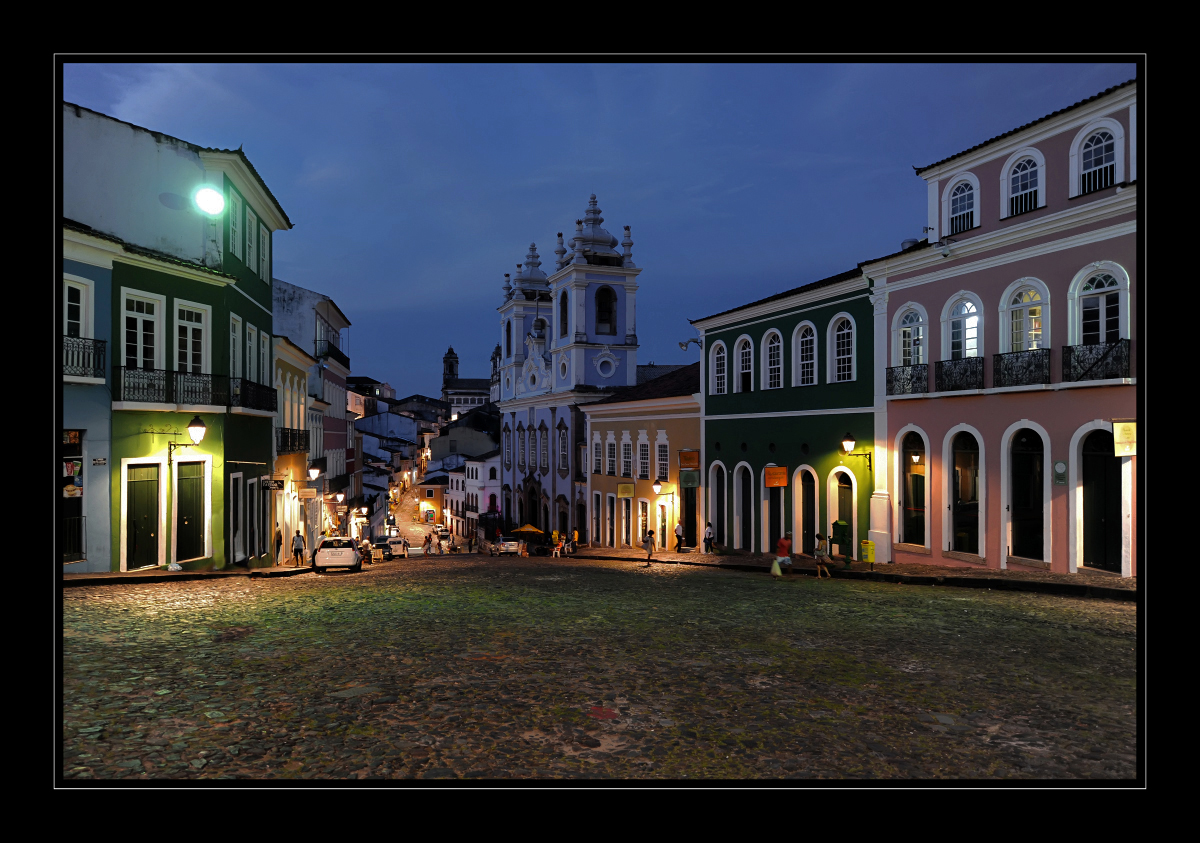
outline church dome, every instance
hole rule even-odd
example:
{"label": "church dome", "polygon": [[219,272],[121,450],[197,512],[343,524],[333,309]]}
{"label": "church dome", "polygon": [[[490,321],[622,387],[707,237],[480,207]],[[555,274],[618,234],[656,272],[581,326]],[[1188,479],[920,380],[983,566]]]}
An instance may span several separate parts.
{"label": "church dome", "polygon": [[585,263],[593,265],[623,266],[622,255],[616,250],[619,243],[617,238],[601,226],[604,220],[599,209],[596,196],[592,194],[583,219],[576,221],[576,235],[570,242],[573,252],[564,261],[563,266],[567,263]]}

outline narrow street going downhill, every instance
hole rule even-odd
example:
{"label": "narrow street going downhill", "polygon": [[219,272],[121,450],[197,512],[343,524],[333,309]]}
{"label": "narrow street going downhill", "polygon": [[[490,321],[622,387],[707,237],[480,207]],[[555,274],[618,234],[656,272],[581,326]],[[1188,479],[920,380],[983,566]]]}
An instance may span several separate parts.
{"label": "narrow street going downhill", "polygon": [[453,555],[385,562],[356,573],[75,587],[63,591],[64,778],[107,780],[259,778],[892,778],[1128,779],[1135,776],[1135,604],[1006,592],[793,578],[673,565],[642,569],[635,562]]}

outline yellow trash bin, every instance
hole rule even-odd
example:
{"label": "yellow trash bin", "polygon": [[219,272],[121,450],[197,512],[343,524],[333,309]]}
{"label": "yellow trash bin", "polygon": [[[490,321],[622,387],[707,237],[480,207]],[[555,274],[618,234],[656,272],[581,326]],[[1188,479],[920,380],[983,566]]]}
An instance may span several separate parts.
{"label": "yellow trash bin", "polygon": [[861,543],[861,560],[870,563],[872,571],[875,560],[875,542],[868,540],[863,540]]}

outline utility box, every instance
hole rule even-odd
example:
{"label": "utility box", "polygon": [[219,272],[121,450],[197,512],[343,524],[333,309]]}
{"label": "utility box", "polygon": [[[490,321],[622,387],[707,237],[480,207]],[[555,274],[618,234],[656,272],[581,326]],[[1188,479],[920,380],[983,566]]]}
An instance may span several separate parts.
{"label": "utility box", "polygon": [[851,556],[853,551],[853,543],[850,534],[850,524],[842,519],[834,522],[832,526],[831,543],[838,545],[841,552],[846,555]]}
{"label": "utility box", "polygon": [[861,543],[861,551],[860,560],[869,563],[873,567],[875,560],[875,545],[874,541],[864,539]]}

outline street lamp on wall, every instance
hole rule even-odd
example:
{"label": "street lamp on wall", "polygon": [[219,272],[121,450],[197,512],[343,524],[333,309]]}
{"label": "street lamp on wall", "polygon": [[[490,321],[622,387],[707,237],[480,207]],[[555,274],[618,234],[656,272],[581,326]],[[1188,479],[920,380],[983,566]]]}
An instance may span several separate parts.
{"label": "street lamp on wall", "polygon": [[320,469],[316,468],[308,468],[308,474],[311,481],[316,481],[320,474]]}
{"label": "street lamp on wall", "polygon": [[866,457],[868,466],[868,471],[872,471],[872,456],[870,451],[858,453],[852,453],[854,447],[856,443],[854,436],[850,433],[846,433],[843,439],[842,444],[846,456],[862,456]]}

